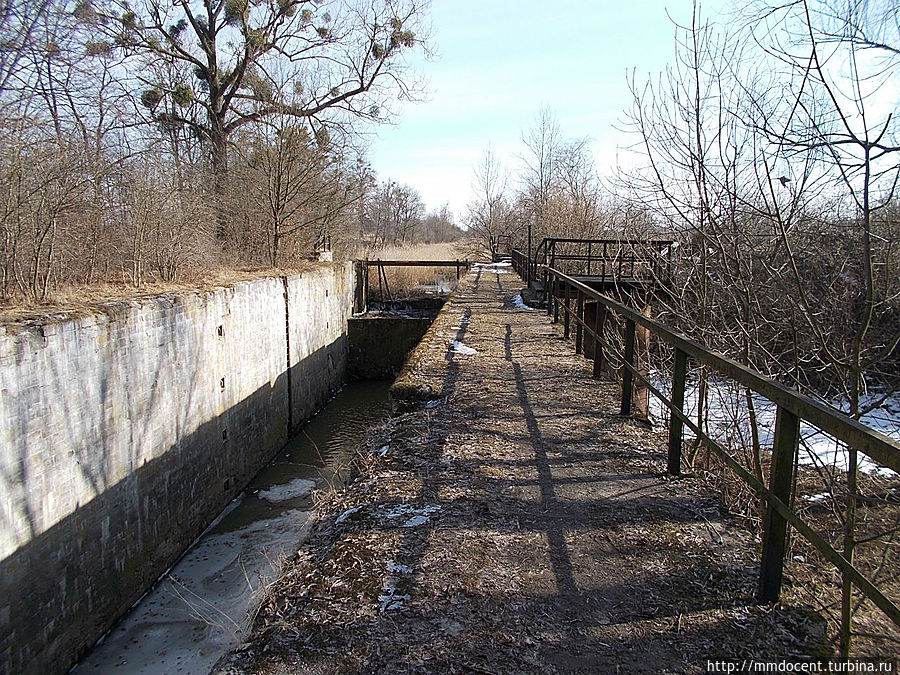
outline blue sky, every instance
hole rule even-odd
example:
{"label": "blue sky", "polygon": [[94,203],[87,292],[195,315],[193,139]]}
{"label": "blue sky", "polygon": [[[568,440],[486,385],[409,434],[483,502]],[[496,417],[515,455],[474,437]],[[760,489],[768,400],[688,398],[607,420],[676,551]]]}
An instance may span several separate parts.
{"label": "blue sky", "polygon": [[[542,105],[555,112],[564,138],[590,137],[600,170],[615,163],[617,150],[633,140],[614,128],[631,101],[625,75],[634,67],[639,81],[663,69],[674,55],[674,27],[671,17],[681,23],[689,23],[692,6],[691,0],[677,0],[667,4],[658,0],[583,1],[433,0],[432,13],[434,60],[415,62],[427,80],[427,101],[399,106],[401,113],[394,125],[379,128],[368,157],[380,177],[416,186],[430,210],[448,202],[459,218],[472,196],[473,170],[489,143],[511,171],[515,171],[523,133],[533,125]],[[711,19],[728,0],[703,2],[703,14]]]}

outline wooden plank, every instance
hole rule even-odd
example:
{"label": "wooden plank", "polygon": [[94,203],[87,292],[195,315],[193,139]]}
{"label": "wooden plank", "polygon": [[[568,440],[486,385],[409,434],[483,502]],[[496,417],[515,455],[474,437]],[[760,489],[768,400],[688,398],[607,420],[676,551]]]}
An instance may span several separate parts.
{"label": "wooden plank", "polygon": [[[758,593],[758,599],[764,603],[775,602],[779,599],[782,581],[784,560],[787,549],[787,520],[769,504],[766,511],[763,533],[761,566]],[[769,491],[784,504],[789,504],[793,481],[794,460],[799,440],[799,418],[791,412],[779,407],[776,414],[775,433],[772,455]]]}
{"label": "wooden plank", "polygon": [[633,382],[633,369],[635,369],[635,339],[636,325],[634,321],[630,319],[626,319],[625,326],[625,347],[624,360],[625,366],[623,369],[620,415],[627,416],[631,414],[632,406]]}
{"label": "wooden plank", "polygon": [[[683,424],[680,416],[672,414],[670,420],[668,442],[668,452],[667,473],[677,476],[681,474],[681,456],[683,440]],[[671,404],[673,409],[683,413],[686,382],[687,354],[681,350],[676,348],[672,380],[672,394]]]}
{"label": "wooden plank", "polygon": [[598,303],[596,308],[594,330],[594,356],[592,377],[599,380],[602,376],[602,372],[604,363],[604,332],[607,308],[603,305]]}
{"label": "wooden plank", "polygon": [[576,306],[576,325],[575,348],[575,353],[579,355],[582,351],[583,341],[584,307],[584,293],[580,290],[577,295]]}

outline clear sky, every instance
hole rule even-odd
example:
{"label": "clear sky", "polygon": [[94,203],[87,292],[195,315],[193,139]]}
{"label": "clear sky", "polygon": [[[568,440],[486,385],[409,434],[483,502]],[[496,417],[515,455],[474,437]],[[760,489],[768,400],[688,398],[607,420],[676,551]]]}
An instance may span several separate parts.
{"label": "clear sky", "polygon": [[[615,164],[617,149],[634,141],[614,128],[631,101],[625,75],[635,67],[639,81],[663,69],[674,58],[674,20],[689,24],[692,0],[542,0],[433,0],[431,14],[435,59],[416,63],[428,81],[426,102],[403,105],[395,125],[379,128],[368,157],[380,178],[411,184],[419,191],[429,209],[437,209],[446,201],[460,218],[472,196],[473,170],[489,143],[512,172],[516,170],[516,155],[521,154],[523,133],[532,127],[542,105],[550,108],[557,117],[563,138],[591,138],[599,170]],[[728,0],[709,0],[703,3],[703,15],[713,19],[717,10],[728,6]]]}

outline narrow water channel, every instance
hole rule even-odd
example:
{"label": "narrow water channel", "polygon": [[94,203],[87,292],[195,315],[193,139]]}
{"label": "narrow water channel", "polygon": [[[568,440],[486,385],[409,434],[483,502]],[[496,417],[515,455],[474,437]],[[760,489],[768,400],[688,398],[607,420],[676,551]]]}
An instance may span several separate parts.
{"label": "narrow water channel", "polygon": [[142,674],[207,673],[223,654],[239,643],[248,626],[248,615],[261,597],[261,588],[278,573],[278,561],[293,552],[306,534],[311,520],[311,490],[338,482],[367,430],[388,414],[388,382],[358,382],[348,384],[279,454],[223,512],[171,570],[73,670],[77,675],[99,673],[138,673]]}

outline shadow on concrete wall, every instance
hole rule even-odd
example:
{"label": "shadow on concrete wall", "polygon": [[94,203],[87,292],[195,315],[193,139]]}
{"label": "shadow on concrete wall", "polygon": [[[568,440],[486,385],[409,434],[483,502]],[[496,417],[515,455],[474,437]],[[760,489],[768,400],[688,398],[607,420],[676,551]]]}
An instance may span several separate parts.
{"label": "shadow on concrete wall", "polygon": [[165,453],[143,464],[122,481],[106,486],[101,475],[87,477],[97,489],[96,497],[27,542],[0,563],[0,672],[66,672],[180,556],[262,467],[272,459],[288,439],[287,391],[289,378],[292,383],[295,428],[330,399],[343,380],[346,357],[346,335],[303,359],[271,384],[261,387],[169,448]]}

